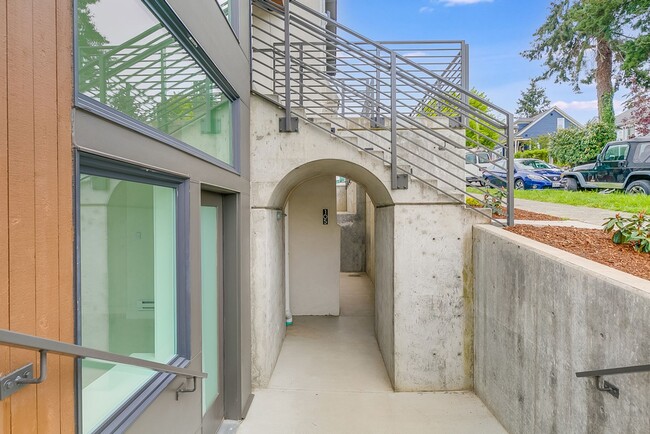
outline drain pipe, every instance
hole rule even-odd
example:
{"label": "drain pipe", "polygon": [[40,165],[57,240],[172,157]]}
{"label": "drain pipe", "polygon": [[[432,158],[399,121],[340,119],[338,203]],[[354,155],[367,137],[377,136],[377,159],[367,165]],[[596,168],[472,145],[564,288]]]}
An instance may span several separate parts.
{"label": "drain pipe", "polygon": [[289,326],[293,324],[293,320],[291,310],[290,298],[289,259],[289,209],[287,204],[284,210],[283,217],[284,215],[284,238],[285,254],[284,269],[285,291],[285,325]]}

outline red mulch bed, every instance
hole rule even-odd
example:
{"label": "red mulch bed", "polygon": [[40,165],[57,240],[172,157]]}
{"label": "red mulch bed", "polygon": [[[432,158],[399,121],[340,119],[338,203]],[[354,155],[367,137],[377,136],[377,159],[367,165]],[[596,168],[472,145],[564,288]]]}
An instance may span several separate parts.
{"label": "red mulch bed", "polygon": [[[558,217],[545,214],[528,211],[515,208],[514,216],[515,220],[543,221],[560,221],[564,219]],[[494,214],[493,218],[501,219],[505,218],[506,214],[506,210],[504,208],[502,215],[498,215]]]}
{"label": "red mulch bed", "polygon": [[638,253],[629,245],[616,245],[611,240],[611,235],[599,229],[587,229],[568,227],[540,227],[529,225],[517,225],[506,230],[522,235],[535,240],[569,252],[642,278],[650,280],[650,253]]}

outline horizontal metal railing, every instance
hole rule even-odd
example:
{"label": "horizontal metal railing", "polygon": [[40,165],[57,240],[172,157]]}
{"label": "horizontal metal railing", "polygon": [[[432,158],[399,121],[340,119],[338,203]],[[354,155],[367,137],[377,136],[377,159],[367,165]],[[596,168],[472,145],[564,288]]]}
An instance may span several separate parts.
{"label": "horizontal metal railing", "polygon": [[638,365],[604,369],[585,371],[576,372],[576,377],[581,378],[596,378],[596,386],[599,391],[607,392],[617,398],[619,397],[620,392],[618,387],[609,382],[602,380],[602,376],[606,376],[639,373],[650,372],[650,364]]}
{"label": "horizontal metal railing", "polygon": [[286,1],[282,7],[269,0],[254,0],[253,23],[253,91],[283,107],[287,113],[285,119],[297,116],[339,137],[350,144],[368,152],[390,165],[394,188],[401,188],[395,180],[400,176],[408,176],[428,185],[454,201],[464,201],[467,196],[479,202],[493,202],[498,195],[490,188],[478,187],[478,193],[467,193],[465,185],[467,177],[473,173],[466,166],[466,154],[477,154],[489,147],[494,157],[493,175],[507,191],[508,224],[512,224],[513,210],[512,180],[513,166],[512,156],[513,122],[511,114],[470,91],[468,80],[468,47],[463,41],[387,42],[383,43],[372,41],[296,1]]}
{"label": "horizontal metal railing", "polygon": [[[16,348],[39,351],[41,355],[41,379],[30,379],[18,374],[21,378],[17,379],[8,377],[3,379],[6,383],[0,384],[0,388],[7,385],[14,387],[14,383],[37,384],[46,379],[47,354],[53,354],[83,359],[92,359],[117,364],[127,365],[140,368],[192,378],[195,382],[197,378],[207,378],[207,373],[183,367],[166,364],[95,349],[79,345],[71,344],[8,330],[0,330],[0,345]],[[183,386],[177,390],[177,394],[195,390],[185,390]],[[22,368],[16,372],[22,372]]]}

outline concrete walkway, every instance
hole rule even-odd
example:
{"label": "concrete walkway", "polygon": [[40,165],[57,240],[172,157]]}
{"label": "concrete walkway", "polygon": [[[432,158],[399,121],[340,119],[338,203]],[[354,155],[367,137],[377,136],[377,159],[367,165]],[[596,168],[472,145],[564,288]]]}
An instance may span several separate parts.
{"label": "concrete walkway", "polygon": [[[515,199],[515,207],[524,210],[534,212],[547,214],[571,220],[579,221],[600,227],[606,219],[615,216],[617,212],[610,210],[553,203],[519,199]],[[630,216],[630,213],[620,212],[624,216]]]}
{"label": "concrete walkway", "polygon": [[466,433],[501,434],[506,432],[477,397],[471,392],[437,393],[393,393],[374,335],[374,300],[372,283],[365,274],[347,273],[341,275],[341,317],[294,317],[294,325],[290,327],[268,388],[254,391],[255,397],[247,418],[240,426],[237,434],[327,434]]}

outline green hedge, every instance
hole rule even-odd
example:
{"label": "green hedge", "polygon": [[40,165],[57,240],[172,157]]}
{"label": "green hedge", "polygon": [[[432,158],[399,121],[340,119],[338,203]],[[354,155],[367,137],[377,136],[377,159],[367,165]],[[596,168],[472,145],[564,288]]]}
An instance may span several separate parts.
{"label": "green hedge", "polygon": [[515,158],[530,158],[539,159],[548,162],[549,160],[549,153],[548,149],[534,149],[515,153]]}
{"label": "green hedge", "polygon": [[612,126],[604,123],[590,123],[583,129],[571,128],[558,131],[551,137],[550,146],[550,154],[554,159],[556,163],[570,165],[576,165],[594,160],[606,143],[615,139],[615,131]]}

